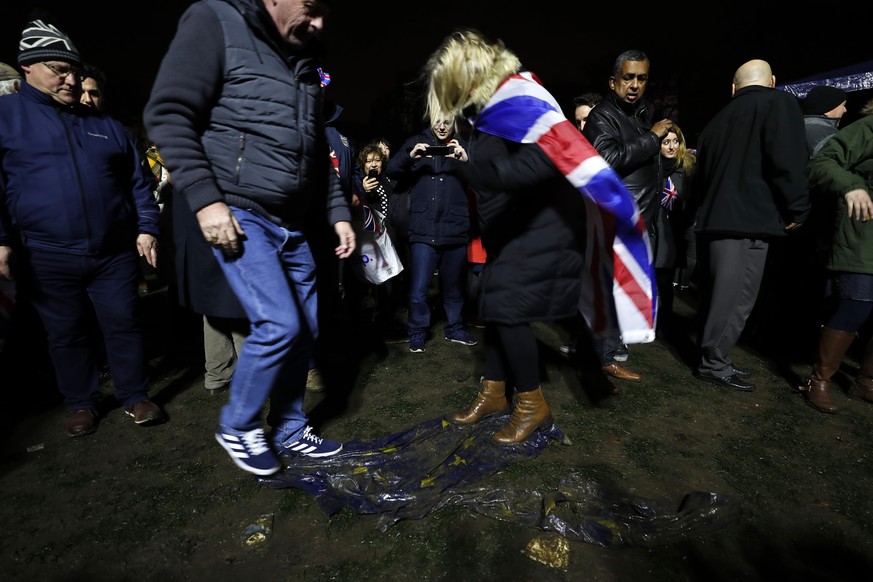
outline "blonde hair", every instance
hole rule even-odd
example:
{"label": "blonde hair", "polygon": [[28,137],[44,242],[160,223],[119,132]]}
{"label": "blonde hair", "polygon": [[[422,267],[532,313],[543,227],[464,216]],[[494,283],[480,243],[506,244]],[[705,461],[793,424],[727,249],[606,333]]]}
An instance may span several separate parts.
{"label": "blonde hair", "polygon": [[429,58],[424,69],[424,75],[427,82],[426,117],[432,120],[463,116],[463,112],[471,108],[477,113],[485,105],[505,78],[521,70],[521,63],[517,56],[505,47],[502,41],[491,42],[475,29],[455,31],[443,40],[440,46]]}
{"label": "blonde hair", "polygon": [[865,103],[860,110],[860,115],[873,115],[873,99],[871,99]]}
{"label": "blonde hair", "polygon": [[680,165],[687,175],[690,175],[696,162],[696,157],[692,152],[688,150],[686,140],[683,133],[677,124],[672,123],[667,130],[668,135],[671,131],[676,134],[678,141],[678,146],[676,152],[676,158],[679,162]]}

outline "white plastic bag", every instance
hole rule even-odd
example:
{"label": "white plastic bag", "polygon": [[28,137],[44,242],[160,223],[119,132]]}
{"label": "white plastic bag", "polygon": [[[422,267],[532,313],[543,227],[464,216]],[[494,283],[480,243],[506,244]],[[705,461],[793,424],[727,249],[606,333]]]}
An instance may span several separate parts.
{"label": "white plastic bag", "polygon": [[[387,231],[383,215],[377,211],[367,208],[373,215],[374,231],[367,228],[360,230],[356,233],[357,251],[356,270],[365,281],[378,285],[399,274],[404,268]],[[365,224],[370,222],[365,220]]]}

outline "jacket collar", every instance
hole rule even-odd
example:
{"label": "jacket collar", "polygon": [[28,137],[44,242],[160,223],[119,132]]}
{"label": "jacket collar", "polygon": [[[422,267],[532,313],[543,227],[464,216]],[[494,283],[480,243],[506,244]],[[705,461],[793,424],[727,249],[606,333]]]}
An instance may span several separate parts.
{"label": "jacket collar", "polygon": [[79,103],[77,102],[70,105],[63,104],[54,99],[50,94],[43,92],[30,85],[23,79],[20,85],[20,92],[24,98],[42,105],[52,106],[64,110],[74,110]]}
{"label": "jacket collar", "polygon": [[648,102],[642,98],[638,100],[634,103],[630,104],[618,98],[614,92],[610,91],[606,93],[606,97],[613,105],[619,109],[629,117],[640,117],[648,110]]}

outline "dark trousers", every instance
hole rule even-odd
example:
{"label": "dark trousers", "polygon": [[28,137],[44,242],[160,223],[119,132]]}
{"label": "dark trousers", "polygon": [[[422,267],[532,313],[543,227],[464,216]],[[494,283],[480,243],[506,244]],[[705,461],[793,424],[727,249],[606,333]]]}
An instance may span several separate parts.
{"label": "dark trousers", "polygon": [[462,314],[464,304],[465,280],[467,265],[466,244],[439,246],[414,242],[411,245],[411,273],[409,299],[408,328],[410,334],[426,332],[430,326],[431,314],[428,298],[428,292],[435,270],[439,269],[440,290],[446,319],[445,331],[447,335],[457,329],[463,327]]}
{"label": "dark trousers", "polygon": [[764,271],[769,246],[767,241],[759,239],[707,238],[701,241],[702,245],[700,249],[703,269],[700,273],[703,294],[704,324],[699,336],[700,360],[698,372],[722,377],[732,375],[729,353],[738,340],[756,301]]}
{"label": "dark trousers", "polygon": [[99,400],[100,393],[92,318],[95,314],[105,342],[107,356],[116,390],[116,398],[126,407],[148,397],[148,377],[145,363],[144,334],[137,314],[138,300],[139,259],[131,244],[131,251],[100,257],[74,255],[42,250],[30,250],[25,263],[30,267],[29,276],[25,276],[25,292],[30,293],[32,304],[42,320],[47,335],[50,354],[55,371],[57,385],[70,410],[94,408]]}
{"label": "dark trousers", "polygon": [[533,391],[540,386],[538,345],[534,331],[528,323],[514,325],[486,323],[484,348],[485,360],[485,379],[496,381],[507,381],[507,392],[511,393],[510,386],[514,387],[517,392]]}

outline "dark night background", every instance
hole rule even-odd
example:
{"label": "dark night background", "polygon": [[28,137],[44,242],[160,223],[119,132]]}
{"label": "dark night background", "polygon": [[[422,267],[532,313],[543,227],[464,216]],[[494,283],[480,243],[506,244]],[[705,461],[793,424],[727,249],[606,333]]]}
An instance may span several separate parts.
{"label": "dark night background", "polygon": [[[659,112],[679,123],[691,144],[708,119],[729,100],[731,76],[739,64],[754,57],[769,61],[780,84],[801,79],[826,70],[871,60],[868,15],[854,12],[847,3],[831,3],[825,12],[807,15],[784,8],[767,8],[768,16],[756,12],[763,4],[728,2],[706,3],[679,3],[611,4],[542,2],[521,5],[485,0],[446,1],[432,5],[410,2],[355,2],[340,0],[328,22],[325,42],[330,51],[323,67],[333,76],[327,96],[345,107],[343,130],[356,141],[387,135],[395,145],[423,125],[416,101],[420,93],[415,83],[420,68],[445,35],[456,27],[473,26],[494,38],[501,38],[543,82],[569,113],[572,96],[588,90],[604,91],[614,57],[624,49],[637,48],[647,52],[652,62],[652,79],[646,96],[659,104]],[[17,45],[31,8],[42,8],[55,15],[55,23],[70,35],[85,59],[104,70],[108,77],[107,94],[109,110],[127,123],[136,119],[145,103],[161,59],[190,0],[152,0],[148,2],[113,0],[7,2],[1,10],[0,60],[16,66]],[[850,95],[848,120],[870,95],[867,91]]]}

